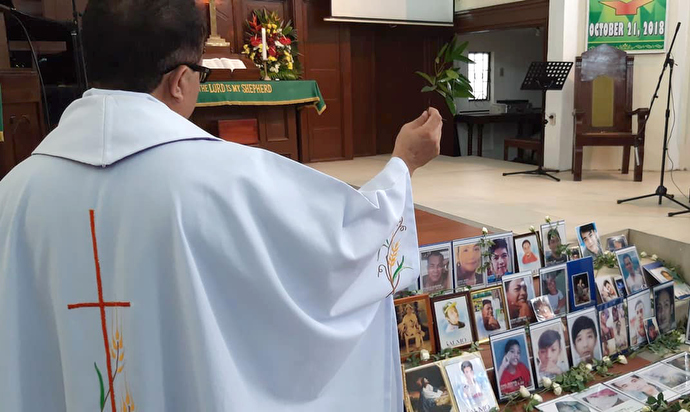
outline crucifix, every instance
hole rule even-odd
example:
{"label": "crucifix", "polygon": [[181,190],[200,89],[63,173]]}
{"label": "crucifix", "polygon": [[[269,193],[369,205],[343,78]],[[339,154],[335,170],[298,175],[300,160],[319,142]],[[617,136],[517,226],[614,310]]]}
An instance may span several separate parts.
{"label": "crucifix", "polygon": [[226,47],[231,46],[228,42],[220,36],[218,35],[217,26],[217,13],[215,0],[208,0],[209,6],[209,13],[210,27],[211,29],[209,37],[206,43],[207,46]]}
{"label": "crucifix", "polygon": [[103,294],[99,260],[95,228],[94,210],[89,210],[90,222],[96,274],[96,278],[98,297],[98,302],[80,303],[68,305],[68,309],[86,308],[90,307],[99,308],[100,312],[101,323],[104,342],[108,379],[109,390],[112,412],[117,412],[115,400],[114,383],[110,352],[105,307],[129,307],[131,302],[106,302],[103,298]]}

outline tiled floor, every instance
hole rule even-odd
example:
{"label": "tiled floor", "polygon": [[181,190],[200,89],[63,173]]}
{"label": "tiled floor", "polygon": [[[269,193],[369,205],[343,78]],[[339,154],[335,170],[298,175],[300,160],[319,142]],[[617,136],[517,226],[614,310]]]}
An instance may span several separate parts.
{"label": "tiled floor", "polygon": [[[439,157],[415,173],[412,180],[415,202],[421,210],[428,210],[478,227],[485,226],[494,230],[511,230],[517,233],[527,232],[529,226],[542,224],[547,214],[553,219],[566,219],[569,240],[574,240],[575,226],[592,221],[596,222],[601,235],[630,228],[684,242],[690,244],[690,213],[668,218],[667,212],[681,209],[665,199],[662,207],[657,204],[657,197],[618,205],[615,200],[654,192],[659,183],[659,172],[645,172],[643,183],[632,182],[632,174],[624,175],[614,171],[584,172],[582,182],[573,182],[571,172],[563,172],[556,175],[564,180],[556,182],[544,177],[524,175],[503,177],[502,172],[532,170],[533,166],[474,157]],[[382,169],[390,157],[381,155],[345,161],[309,164],[314,168],[354,185],[362,185]],[[690,189],[690,171],[673,172],[674,180],[687,196]],[[678,200],[688,204],[688,200],[675,188],[667,171],[665,184]]]}

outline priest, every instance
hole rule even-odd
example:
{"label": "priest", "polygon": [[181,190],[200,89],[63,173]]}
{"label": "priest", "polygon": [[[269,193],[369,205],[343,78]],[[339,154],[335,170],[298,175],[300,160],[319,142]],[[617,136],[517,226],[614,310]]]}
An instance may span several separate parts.
{"label": "priest", "polygon": [[408,286],[418,275],[419,267],[410,175],[438,154],[442,118],[433,108],[400,129],[391,160],[375,178],[357,190],[342,182],[270,152],[221,141],[188,121],[207,70],[200,66],[206,25],[193,0],[90,0],[82,22],[88,76],[94,87],[67,108],[58,126],[31,155],[0,182],[0,397],[3,411],[402,411],[402,386],[392,293]]}

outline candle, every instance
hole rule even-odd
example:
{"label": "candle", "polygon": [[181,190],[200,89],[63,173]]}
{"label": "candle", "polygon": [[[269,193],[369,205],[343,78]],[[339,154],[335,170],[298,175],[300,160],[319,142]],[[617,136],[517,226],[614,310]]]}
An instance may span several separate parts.
{"label": "candle", "polygon": [[266,36],[266,32],[265,28],[262,27],[261,31],[262,35],[262,58],[264,61],[267,60],[267,47]]}

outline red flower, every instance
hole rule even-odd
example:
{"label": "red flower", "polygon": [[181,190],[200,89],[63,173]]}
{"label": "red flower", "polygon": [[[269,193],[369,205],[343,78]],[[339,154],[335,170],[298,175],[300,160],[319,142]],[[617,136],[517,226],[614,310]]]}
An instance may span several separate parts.
{"label": "red flower", "polygon": [[289,45],[293,42],[290,39],[284,36],[280,39],[280,43],[284,45]]}
{"label": "red flower", "polygon": [[261,44],[261,38],[260,40],[259,36],[255,36],[250,39],[250,44],[254,47],[259,46],[257,45]]}
{"label": "red flower", "polygon": [[275,57],[277,56],[277,52],[275,46],[272,46],[268,48],[268,54],[271,56]]}

